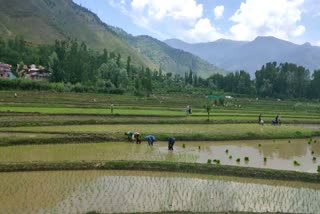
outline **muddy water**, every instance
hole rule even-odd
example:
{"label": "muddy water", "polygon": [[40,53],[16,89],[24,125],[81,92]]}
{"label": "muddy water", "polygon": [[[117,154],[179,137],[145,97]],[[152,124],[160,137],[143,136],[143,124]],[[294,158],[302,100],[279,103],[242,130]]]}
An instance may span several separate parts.
{"label": "muddy water", "polygon": [[[173,152],[169,152],[165,142],[159,142],[155,143],[154,147],[149,147],[145,144],[138,145],[127,143],[76,144],[44,145],[19,146],[7,147],[0,147],[0,162],[48,161],[81,160],[143,160],[166,161],[191,162],[206,163],[208,159],[219,159],[223,165],[231,165],[255,167],[291,170],[310,172],[316,172],[318,164],[320,166],[320,139],[318,138],[315,143],[308,144],[309,139],[304,139],[288,140],[239,141],[217,142],[177,142]],[[293,161],[297,160],[300,166],[294,166]],[[243,157],[249,157],[249,161],[245,162]],[[240,163],[236,162],[237,157],[241,159]],[[315,162],[311,159],[316,156]],[[267,162],[263,161],[266,156]],[[185,144],[186,148],[181,147]],[[228,156],[232,156],[231,160]]]}
{"label": "muddy water", "polygon": [[228,177],[201,176],[185,174],[148,172],[104,171],[57,171],[55,172],[32,172],[10,173],[0,173],[0,213],[83,213],[91,211],[97,211],[102,213],[139,212],[162,212],[169,211],[212,212],[236,211],[247,212],[275,212],[298,213],[320,213],[320,184],[310,184],[290,182],[268,181],[249,179],[243,179]]}

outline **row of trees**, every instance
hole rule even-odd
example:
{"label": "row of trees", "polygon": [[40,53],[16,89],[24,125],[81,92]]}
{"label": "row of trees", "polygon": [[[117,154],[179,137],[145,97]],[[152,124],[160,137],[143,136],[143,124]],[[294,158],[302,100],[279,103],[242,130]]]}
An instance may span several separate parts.
{"label": "row of trees", "polygon": [[228,74],[224,76],[220,74],[215,74],[205,79],[192,72],[192,70],[186,72],[184,76],[171,73],[164,73],[160,67],[158,70],[152,70],[138,65],[132,61],[130,56],[124,58],[118,53],[105,51],[99,52],[89,49],[85,43],[80,43],[74,40],[62,41],[57,41],[52,45],[37,45],[27,44],[21,36],[14,39],[6,40],[0,39],[0,61],[14,65],[13,72],[17,64],[35,64],[44,66],[49,69],[52,73],[50,81],[56,83],[62,83],[76,85],[77,91],[83,87],[93,91],[117,93],[132,92],[138,95],[142,95],[153,91],[162,92],[193,92],[198,91],[209,94],[215,91],[221,91],[241,94],[254,95],[265,97],[290,98],[320,98],[320,70],[316,71],[310,76],[310,71],[301,66],[288,63],[281,64],[273,63],[268,63],[256,72],[256,77],[253,81],[247,72],[243,71]]}

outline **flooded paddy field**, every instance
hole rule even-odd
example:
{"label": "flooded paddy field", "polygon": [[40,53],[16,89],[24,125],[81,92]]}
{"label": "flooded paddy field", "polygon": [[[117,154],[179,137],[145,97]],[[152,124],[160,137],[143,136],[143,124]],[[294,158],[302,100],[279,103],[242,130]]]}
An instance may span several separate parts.
{"label": "flooded paddy field", "polygon": [[[110,142],[104,143],[72,144],[42,145],[14,146],[4,147],[0,147],[0,162],[4,163],[13,162],[46,161],[63,161],[72,160],[76,161],[83,160],[133,160],[162,161],[207,163],[208,159],[213,160],[219,160],[221,165],[230,165],[252,167],[299,171],[315,173],[320,162],[320,138],[315,138],[310,141],[310,139],[272,140],[268,140],[213,142],[184,142],[180,141],[176,143],[173,152],[168,151],[167,142],[156,142],[154,147],[149,147],[145,143],[138,145],[126,142],[120,142],[114,143]],[[294,165],[294,160],[298,163]],[[249,160],[245,161],[246,156]],[[241,160],[238,163],[237,159]]]}
{"label": "flooded paddy field", "polygon": [[0,173],[0,213],[84,213],[92,211],[104,213],[161,212],[175,211],[202,212],[275,212],[298,213],[320,213],[320,184],[310,184],[295,182],[288,182],[268,180],[247,179],[201,175],[156,172],[120,171],[52,171],[50,172],[34,172]]}

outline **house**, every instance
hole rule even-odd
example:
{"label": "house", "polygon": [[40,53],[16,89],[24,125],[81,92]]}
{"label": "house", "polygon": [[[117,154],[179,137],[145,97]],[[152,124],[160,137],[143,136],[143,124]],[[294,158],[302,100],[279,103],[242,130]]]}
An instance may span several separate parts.
{"label": "house", "polygon": [[25,79],[29,79],[37,81],[48,81],[51,75],[51,74],[47,69],[42,66],[37,66],[33,64],[34,65],[30,65],[30,67],[24,65],[21,71],[19,71],[19,73],[20,77],[24,77]]}
{"label": "house", "polygon": [[8,64],[5,64],[0,62],[0,78],[3,79],[15,79],[16,77],[11,71],[12,66]]}

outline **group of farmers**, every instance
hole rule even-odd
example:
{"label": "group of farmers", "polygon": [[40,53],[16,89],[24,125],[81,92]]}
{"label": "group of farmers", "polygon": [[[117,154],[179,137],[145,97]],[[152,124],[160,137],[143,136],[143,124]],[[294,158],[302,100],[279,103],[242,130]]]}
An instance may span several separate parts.
{"label": "group of farmers", "polygon": [[[278,114],[273,121],[272,119],[272,125],[281,125],[281,122],[280,117]],[[264,121],[262,119],[262,114],[260,113],[258,117],[258,122],[260,125],[264,125]]]}
{"label": "group of farmers", "polygon": [[[140,133],[138,132],[129,131],[124,134],[128,137],[129,142],[135,142],[137,144],[141,144],[141,142],[142,142]],[[155,136],[151,135],[147,135],[145,138],[145,140],[147,140],[149,146],[153,146],[153,145],[156,140]],[[169,137],[168,140],[168,149],[172,151],[175,143],[175,138],[173,137]]]}

